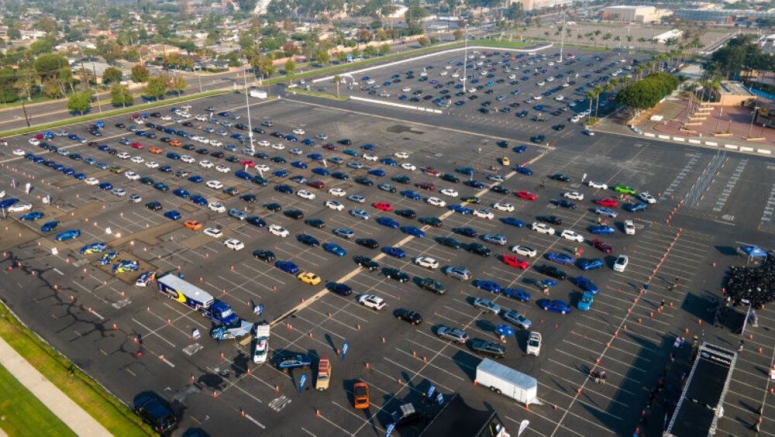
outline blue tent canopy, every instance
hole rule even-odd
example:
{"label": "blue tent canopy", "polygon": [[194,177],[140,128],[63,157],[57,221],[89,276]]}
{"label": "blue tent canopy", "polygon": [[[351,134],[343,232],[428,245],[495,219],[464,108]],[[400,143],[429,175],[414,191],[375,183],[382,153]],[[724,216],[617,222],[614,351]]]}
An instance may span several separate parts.
{"label": "blue tent canopy", "polygon": [[749,245],[740,246],[740,250],[750,258],[767,258],[767,253],[757,246]]}

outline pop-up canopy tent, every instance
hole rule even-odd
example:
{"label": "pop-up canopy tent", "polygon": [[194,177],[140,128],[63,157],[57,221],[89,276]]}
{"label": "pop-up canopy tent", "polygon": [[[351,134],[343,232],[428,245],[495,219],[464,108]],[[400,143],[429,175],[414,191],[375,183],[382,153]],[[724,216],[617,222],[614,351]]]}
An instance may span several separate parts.
{"label": "pop-up canopy tent", "polygon": [[759,258],[766,259],[767,257],[767,253],[757,246],[751,245],[744,245],[739,248],[741,252],[748,256],[749,261],[753,261]]}

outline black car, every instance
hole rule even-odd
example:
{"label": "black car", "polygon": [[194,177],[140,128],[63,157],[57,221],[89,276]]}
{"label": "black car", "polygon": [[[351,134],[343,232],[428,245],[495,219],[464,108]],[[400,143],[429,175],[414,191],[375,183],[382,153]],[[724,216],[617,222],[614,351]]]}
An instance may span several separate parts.
{"label": "black car", "polygon": [[405,184],[409,184],[411,180],[410,179],[408,176],[395,176],[390,179],[393,181],[399,183]]}
{"label": "black car", "polygon": [[495,193],[507,195],[510,194],[510,190],[500,185],[496,185],[491,187],[490,191],[491,191]]}
{"label": "black car", "polygon": [[215,158],[222,159],[225,155],[225,153],[221,151],[213,151],[215,152],[211,152],[210,156]]}
{"label": "black car", "polygon": [[187,143],[182,146],[182,149],[190,151],[195,149],[195,147],[193,144]]}
{"label": "black car", "polygon": [[173,171],[171,166],[167,165],[166,165],[159,167],[159,171],[165,173],[170,173]]}
{"label": "black car", "polygon": [[349,139],[342,139],[337,142],[340,144],[345,145],[347,146],[352,145],[352,141]]}
{"label": "black car", "polygon": [[348,284],[332,282],[327,284],[326,287],[331,292],[338,294],[342,296],[348,296],[352,294],[352,289]]}
{"label": "black car", "polygon": [[563,131],[561,130],[565,129],[565,125],[563,124],[559,124],[552,127],[552,129],[556,131]]}
{"label": "black car", "polygon": [[552,215],[550,216],[538,216],[537,219],[538,221],[547,223],[555,225],[562,225],[562,220],[561,218],[557,216]]}
{"label": "black car", "polygon": [[507,141],[502,140],[497,142],[496,141],[496,145],[501,148],[508,148],[509,145]]}
{"label": "black car", "polygon": [[543,143],[546,137],[543,135],[536,135],[538,136],[533,136],[529,139],[534,143],[538,143],[537,144]]}
{"label": "black car", "polygon": [[266,160],[270,159],[270,156],[264,152],[256,152],[253,156],[257,158]]}
{"label": "black car", "polygon": [[372,249],[375,249],[379,247],[379,243],[375,240],[371,238],[359,238],[355,240],[356,244]]}
{"label": "black car", "polygon": [[271,158],[271,161],[275,163],[282,164],[288,163],[286,162],[288,161],[284,158],[279,156],[276,156]]}
{"label": "black car", "polygon": [[326,222],[321,219],[307,219],[306,221],[305,219],[305,224],[320,229],[324,227],[325,227],[325,223]]}
{"label": "black car", "polygon": [[361,267],[365,268],[371,271],[375,271],[379,268],[379,264],[368,257],[364,256],[356,256],[353,261]]}
{"label": "black car", "polygon": [[393,185],[385,183],[378,185],[378,188],[383,191],[388,191],[386,192],[394,193],[397,191],[395,187]]}
{"label": "black car", "polygon": [[265,227],[267,223],[264,220],[257,216],[250,216],[246,218],[247,222],[257,227]]}
{"label": "black car", "polygon": [[226,157],[226,161],[232,163],[240,163],[241,161],[242,160],[238,157],[233,155],[230,155],[227,159]]}
{"label": "black car", "polygon": [[157,432],[163,435],[169,435],[172,431],[178,427],[179,420],[175,415],[170,406],[167,402],[154,393],[144,392],[137,396],[134,400],[134,411],[139,416]]}
{"label": "black car", "polygon": [[446,289],[441,283],[430,277],[425,277],[427,278],[420,279],[418,283],[419,286],[424,289],[435,293],[441,295],[445,293]]}
{"label": "black car", "polygon": [[349,179],[349,175],[345,174],[347,173],[339,172],[334,172],[332,173],[331,174],[331,178],[332,177],[339,180],[347,180]]}
{"label": "black car", "polygon": [[366,177],[361,176],[355,178],[354,181],[359,184],[366,186],[373,186],[374,182],[370,180],[370,179]]}
{"label": "black car", "polygon": [[484,188],[485,186],[483,183],[475,180],[469,180],[464,182],[464,185],[475,188],[480,189]]}
{"label": "black car", "polygon": [[310,235],[306,234],[300,234],[298,235],[297,235],[296,239],[303,244],[313,247],[318,247],[320,244],[318,240],[314,237]]}
{"label": "black car", "polygon": [[156,201],[153,201],[148,203],[144,206],[148,209],[152,211],[158,211],[162,209],[162,206],[160,202]]}
{"label": "black car", "polygon": [[239,190],[235,187],[228,187],[221,190],[226,194],[227,194],[231,196],[236,196],[239,192]]}
{"label": "black car", "polygon": [[447,247],[455,249],[459,249],[461,247],[461,243],[459,242],[455,239],[451,237],[440,237],[436,239],[437,243]]}
{"label": "black car", "polygon": [[471,253],[485,257],[491,256],[491,250],[485,246],[479,243],[471,243],[466,246],[466,250]]}
{"label": "black car", "polygon": [[421,324],[423,320],[421,314],[415,311],[414,311],[401,308],[394,310],[393,315],[399,320],[403,320],[410,323],[414,326]]}
{"label": "black car", "polygon": [[398,281],[402,283],[408,282],[410,278],[407,274],[399,269],[391,267],[382,267],[382,274],[387,277]]}
{"label": "black car", "polygon": [[481,354],[489,355],[496,358],[504,358],[506,353],[506,349],[503,345],[496,343],[491,342],[481,339],[475,339],[470,341],[470,348],[475,352]]}
{"label": "black car", "polygon": [[276,203],[267,203],[262,206],[266,209],[273,212],[278,212],[282,210],[282,208],[280,204]]}
{"label": "black car", "polygon": [[304,215],[302,211],[298,210],[288,210],[284,212],[284,216],[291,218],[295,220],[299,220],[303,219]]}
{"label": "black car", "polygon": [[565,199],[561,199],[556,201],[556,205],[559,207],[570,209],[576,209],[577,205],[573,202]]}
{"label": "black car", "polygon": [[275,191],[286,194],[294,194],[294,192],[293,188],[288,185],[284,184],[280,184],[280,185],[275,186]]}
{"label": "black car", "polygon": [[453,232],[460,235],[468,237],[474,238],[478,236],[478,232],[474,229],[470,227],[457,227],[452,229]]}
{"label": "black car", "polygon": [[536,266],[536,270],[540,273],[560,280],[564,280],[567,278],[567,274],[563,271],[555,266],[547,265],[542,265],[540,266]]}
{"label": "black car", "polygon": [[255,127],[251,130],[255,133],[261,134],[265,134],[266,130],[260,127]]}
{"label": "black car", "polygon": [[456,176],[452,174],[446,173],[441,176],[442,180],[453,183],[459,183],[460,179]]}
{"label": "black car", "polygon": [[257,259],[267,262],[271,262],[275,260],[275,256],[274,253],[268,250],[256,250],[253,252],[253,256]]}
{"label": "black car", "polygon": [[395,214],[406,218],[412,219],[416,218],[417,215],[415,211],[410,209],[400,209],[402,210],[397,210],[396,209]]}
{"label": "black car", "polygon": [[206,148],[201,148],[194,151],[198,154],[203,155],[208,154],[210,153],[208,149]]}
{"label": "black car", "polygon": [[122,129],[126,128],[126,125],[123,123],[116,123],[115,126],[117,128]]}
{"label": "black car", "polygon": [[570,182],[571,180],[567,175],[558,173],[553,175],[549,176],[549,178],[556,181],[565,182]]}
{"label": "black car", "polygon": [[150,177],[146,176],[144,177],[143,177],[139,180],[142,184],[149,185],[154,185],[155,183],[154,179]]}
{"label": "black car", "polygon": [[438,218],[434,217],[423,217],[418,220],[421,224],[425,225],[429,225],[435,227],[440,227],[442,226],[442,222],[443,221]]}

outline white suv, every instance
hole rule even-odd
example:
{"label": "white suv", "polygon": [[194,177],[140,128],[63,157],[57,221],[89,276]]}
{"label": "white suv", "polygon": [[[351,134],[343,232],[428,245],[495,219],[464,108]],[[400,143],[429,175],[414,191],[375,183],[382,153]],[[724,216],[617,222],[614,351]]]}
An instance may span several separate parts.
{"label": "white suv", "polygon": [[374,295],[363,295],[358,298],[358,302],[367,307],[378,311],[384,309],[386,305],[384,299]]}
{"label": "white suv", "polygon": [[620,255],[616,261],[615,262],[613,268],[614,271],[619,272],[624,272],[628,264],[628,256],[626,255]]}

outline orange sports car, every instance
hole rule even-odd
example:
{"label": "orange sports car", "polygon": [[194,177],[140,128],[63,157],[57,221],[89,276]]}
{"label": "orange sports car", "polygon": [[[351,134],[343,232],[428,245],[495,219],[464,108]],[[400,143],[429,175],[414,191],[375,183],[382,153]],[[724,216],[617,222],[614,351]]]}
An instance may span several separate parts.
{"label": "orange sports car", "polygon": [[199,222],[195,220],[187,220],[183,223],[185,227],[195,231],[200,231],[203,227],[203,225]]}
{"label": "orange sports car", "polygon": [[360,381],[354,384],[353,389],[354,407],[357,409],[365,409],[369,408],[370,404],[369,393],[369,386],[364,382]]}
{"label": "orange sports car", "polygon": [[179,141],[177,140],[173,140],[169,142],[169,145],[173,147],[181,147],[182,145],[183,144]]}
{"label": "orange sports car", "polygon": [[155,146],[153,146],[149,148],[149,152],[155,154],[162,154],[163,150]]}

